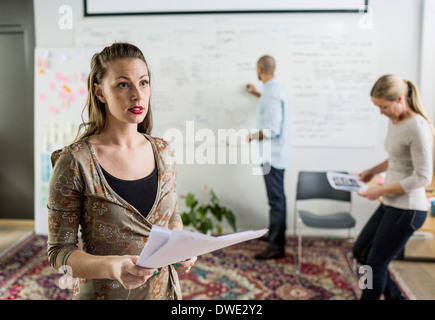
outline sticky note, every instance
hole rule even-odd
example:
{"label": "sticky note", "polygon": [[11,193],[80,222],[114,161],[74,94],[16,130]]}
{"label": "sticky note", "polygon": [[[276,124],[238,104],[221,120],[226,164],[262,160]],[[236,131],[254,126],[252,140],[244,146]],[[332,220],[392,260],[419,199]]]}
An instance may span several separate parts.
{"label": "sticky note", "polygon": [[47,69],[49,66],[49,60],[47,59],[42,58],[38,59],[38,66],[43,69]]}
{"label": "sticky note", "polygon": [[76,80],[78,83],[82,83],[85,82],[86,78],[86,77],[85,73],[81,72],[76,72]]}
{"label": "sticky note", "polygon": [[60,53],[58,57],[59,63],[62,64],[68,61],[69,59],[69,57],[67,53],[63,52],[64,53]]}
{"label": "sticky note", "polygon": [[62,99],[67,99],[68,97],[68,93],[67,95],[66,91],[63,90],[59,92],[59,97]]}
{"label": "sticky note", "polygon": [[68,109],[69,107],[69,101],[67,99],[63,99],[65,100],[62,100],[62,109]]}
{"label": "sticky note", "polygon": [[63,84],[62,89],[64,89],[66,92],[71,93],[71,90],[68,86],[64,85]]}
{"label": "sticky note", "polygon": [[87,91],[86,88],[82,87],[80,87],[79,90],[79,94],[82,95],[86,95]]}
{"label": "sticky note", "polygon": [[58,113],[58,109],[57,106],[51,106],[49,109],[49,113],[52,114],[56,114]]}

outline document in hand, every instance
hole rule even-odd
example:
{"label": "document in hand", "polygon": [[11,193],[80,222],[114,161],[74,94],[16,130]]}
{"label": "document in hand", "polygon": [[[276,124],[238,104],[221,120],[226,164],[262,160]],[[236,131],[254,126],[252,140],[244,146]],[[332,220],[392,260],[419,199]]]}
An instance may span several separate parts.
{"label": "document in hand", "polygon": [[360,181],[359,177],[352,175],[333,172],[327,172],[327,177],[328,181],[333,188],[338,190],[342,190],[352,192],[363,192],[369,188],[367,186],[364,182]]}
{"label": "document in hand", "polygon": [[170,230],[154,225],[151,230],[150,236],[143,249],[136,264],[141,267],[152,268],[159,268],[197,256],[245,241],[251,240],[260,237],[266,233],[269,229],[263,229],[255,231],[250,230],[216,237],[189,231],[176,229]]}

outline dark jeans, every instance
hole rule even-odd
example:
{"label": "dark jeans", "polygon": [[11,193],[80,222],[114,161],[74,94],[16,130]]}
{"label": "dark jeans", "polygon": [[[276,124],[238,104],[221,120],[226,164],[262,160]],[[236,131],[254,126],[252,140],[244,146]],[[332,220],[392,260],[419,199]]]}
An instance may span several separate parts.
{"label": "dark jeans", "polygon": [[269,208],[269,246],[276,250],[284,251],[285,242],[286,220],[286,200],[284,190],[284,175],[285,169],[278,169],[273,167],[268,164],[263,164],[264,179],[268,198]]}
{"label": "dark jeans", "polygon": [[361,232],[356,241],[353,248],[353,254],[360,264],[370,266],[372,270],[372,279],[373,289],[368,287],[362,290],[361,300],[378,300],[383,293],[386,300],[397,300],[404,299],[399,288],[391,278],[388,272],[388,266],[392,259],[394,259],[398,253],[402,251],[406,243],[415,231],[423,225],[427,215],[427,211],[407,210],[386,206],[381,204],[367,223]]}

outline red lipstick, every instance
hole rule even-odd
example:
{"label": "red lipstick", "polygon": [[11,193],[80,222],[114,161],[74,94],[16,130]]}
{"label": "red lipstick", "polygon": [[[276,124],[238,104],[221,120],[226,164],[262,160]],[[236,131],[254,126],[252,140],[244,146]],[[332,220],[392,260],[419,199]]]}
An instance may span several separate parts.
{"label": "red lipstick", "polygon": [[142,114],[144,110],[145,109],[141,106],[135,106],[129,109],[128,110],[133,113],[136,114]]}

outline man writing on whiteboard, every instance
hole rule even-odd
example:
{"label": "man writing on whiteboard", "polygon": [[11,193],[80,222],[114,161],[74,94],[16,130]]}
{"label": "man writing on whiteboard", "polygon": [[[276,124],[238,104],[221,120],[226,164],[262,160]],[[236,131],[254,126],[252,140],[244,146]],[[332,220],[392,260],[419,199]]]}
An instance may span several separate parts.
{"label": "man writing on whiteboard", "polygon": [[257,65],[257,72],[259,80],[263,83],[263,93],[258,92],[254,85],[247,83],[246,91],[259,98],[257,109],[256,118],[258,132],[247,136],[248,141],[257,140],[262,144],[262,140],[270,139],[271,145],[271,158],[262,164],[265,184],[268,198],[269,208],[269,235],[262,240],[268,241],[269,245],[264,251],[256,254],[254,258],[263,260],[281,258],[285,256],[286,207],[286,199],[284,191],[284,173],[290,161],[291,137],[291,122],[290,115],[289,95],[284,85],[278,80],[274,76],[276,64],[273,56],[265,55],[258,60]]}

